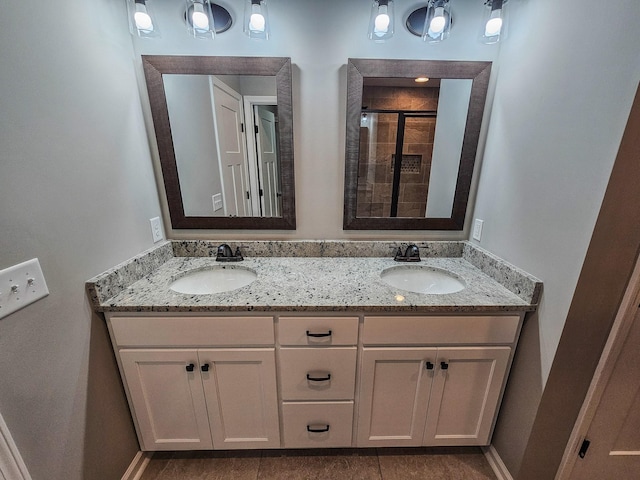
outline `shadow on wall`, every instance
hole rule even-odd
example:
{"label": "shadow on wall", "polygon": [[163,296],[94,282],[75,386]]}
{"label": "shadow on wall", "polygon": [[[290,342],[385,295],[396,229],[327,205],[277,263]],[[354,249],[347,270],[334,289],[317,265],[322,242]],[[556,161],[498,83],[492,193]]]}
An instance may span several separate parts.
{"label": "shadow on wall", "polygon": [[494,447],[515,479],[519,471],[541,398],[543,389],[542,380],[540,351],[540,337],[538,311],[528,314],[525,319],[499,415],[492,441]]}
{"label": "shadow on wall", "polygon": [[94,480],[113,480],[122,476],[139,450],[137,439],[109,336],[105,320],[95,313],[91,313],[91,330],[90,337],[85,430],[83,460],[83,478]]}

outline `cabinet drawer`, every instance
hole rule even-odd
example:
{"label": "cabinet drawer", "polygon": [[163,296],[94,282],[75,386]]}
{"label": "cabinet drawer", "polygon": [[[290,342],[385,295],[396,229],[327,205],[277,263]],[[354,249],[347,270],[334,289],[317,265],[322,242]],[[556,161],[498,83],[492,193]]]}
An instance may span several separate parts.
{"label": "cabinet drawer", "polygon": [[351,447],[353,412],[353,401],[346,402],[315,402],[311,403],[283,402],[283,424],[284,448],[310,448]]}
{"label": "cabinet drawer", "polygon": [[326,345],[356,345],[358,337],[358,317],[280,317],[279,322],[279,332],[278,337],[280,345],[317,345],[321,346]]}
{"label": "cabinet drawer", "polygon": [[110,317],[113,333],[117,346],[236,346],[274,345],[273,317],[141,317]]}
{"label": "cabinet drawer", "polygon": [[427,344],[491,344],[496,343],[507,344],[515,341],[520,319],[520,315],[507,315],[503,316],[368,316],[364,318],[363,345],[386,345],[397,344],[404,345]]}
{"label": "cabinet drawer", "polygon": [[282,392],[282,398],[286,400],[324,400],[328,399],[339,400],[354,399],[356,361],[357,347],[329,347],[327,348],[281,348],[280,353],[280,368]]}

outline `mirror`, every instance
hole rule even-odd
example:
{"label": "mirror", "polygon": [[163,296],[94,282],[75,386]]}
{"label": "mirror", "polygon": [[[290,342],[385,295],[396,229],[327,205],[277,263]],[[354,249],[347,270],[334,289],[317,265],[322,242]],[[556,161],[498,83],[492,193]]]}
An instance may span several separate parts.
{"label": "mirror", "polygon": [[395,60],[349,59],[347,73],[347,101],[344,216],[343,228],[347,230],[385,229],[410,230],[463,230],[492,62]]}
{"label": "mirror", "polygon": [[291,62],[289,58],[267,57],[143,56],[142,59],[158,148],[163,179],[172,229],[296,229],[295,214]]}

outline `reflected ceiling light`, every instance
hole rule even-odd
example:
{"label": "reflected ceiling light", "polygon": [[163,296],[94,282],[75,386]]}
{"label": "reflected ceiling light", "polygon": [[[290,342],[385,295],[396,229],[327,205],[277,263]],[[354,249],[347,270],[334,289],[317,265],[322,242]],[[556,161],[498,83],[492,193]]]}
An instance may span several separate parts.
{"label": "reflected ceiling light", "polygon": [[231,16],[227,10],[219,5],[205,0],[186,0],[186,4],[184,18],[187,24],[189,33],[195,38],[206,39],[214,39],[216,34],[219,34],[227,30],[231,27],[232,21]]}
{"label": "reflected ceiling light", "polygon": [[452,22],[450,4],[450,0],[429,0],[427,6],[418,9],[412,12],[408,17],[406,23],[407,29],[416,36],[420,36],[426,43],[438,43],[448,38]]}
{"label": "reflected ceiling light", "polygon": [[152,10],[149,4],[152,3],[148,0],[127,0],[127,6],[130,29],[131,34],[143,38],[148,38],[159,37],[160,33],[157,27]]}
{"label": "reflected ceiling light", "polygon": [[394,32],[394,23],[393,0],[373,0],[369,25],[368,35],[370,39],[376,42],[383,42],[391,38]]}
{"label": "reflected ceiling light", "polygon": [[266,40],[269,38],[270,34],[269,22],[267,10],[266,0],[245,0],[243,31],[251,38]]}
{"label": "reflected ceiling light", "polygon": [[506,5],[508,0],[485,0],[485,6],[486,6],[480,33],[480,42],[487,44],[493,44],[498,42],[506,36],[506,18],[507,10]]}
{"label": "reflected ceiling light", "polygon": [[413,80],[417,83],[425,83],[429,81],[429,78],[427,77],[418,77]]}

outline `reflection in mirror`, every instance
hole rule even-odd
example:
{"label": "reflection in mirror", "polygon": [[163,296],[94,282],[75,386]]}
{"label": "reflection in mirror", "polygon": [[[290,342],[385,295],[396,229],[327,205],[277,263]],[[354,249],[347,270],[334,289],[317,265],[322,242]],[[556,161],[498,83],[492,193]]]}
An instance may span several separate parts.
{"label": "reflection in mirror", "polygon": [[344,229],[426,229],[459,230],[463,228],[490,68],[489,62],[460,62],[350,59],[348,71],[347,139]]}
{"label": "reflection in mirror", "polygon": [[289,59],[280,58],[224,57],[173,57],[143,56],[143,59],[172,228],[260,228],[295,229],[291,99],[291,68]]}

